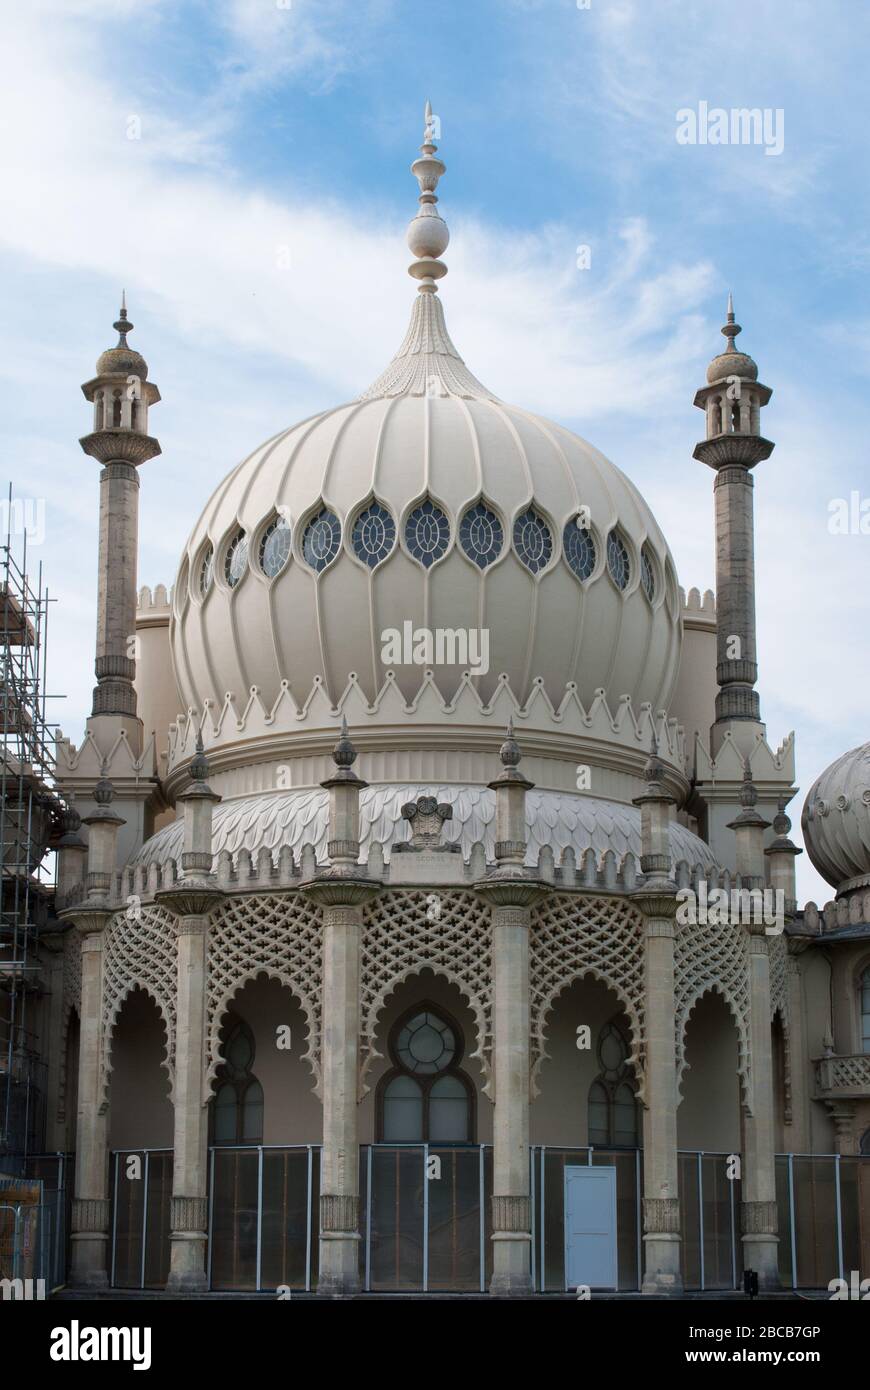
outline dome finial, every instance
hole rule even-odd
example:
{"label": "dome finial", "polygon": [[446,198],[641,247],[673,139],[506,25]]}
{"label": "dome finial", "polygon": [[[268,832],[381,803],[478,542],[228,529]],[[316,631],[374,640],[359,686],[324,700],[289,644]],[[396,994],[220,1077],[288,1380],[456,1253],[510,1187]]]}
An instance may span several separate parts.
{"label": "dome finial", "polygon": [[733,301],[733,296],[731,291],[729,291],[726,315],[726,323],[720,331],[728,340],[727,352],[737,352],[734,342],[735,337],[742,331],[742,327],[736,323]]}
{"label": "dome finial", "polygon": [[127,341],[127,334],[132,331],[134,326],[127,318],[126,297],[125,290],[122,289],[122,298],[119,319],[112,325],[119,334],[119,338],[118,347],[126,348],[128,346]]}
{"label": "dome finial", "polygon": [[407,242],[416,259],[408,269],[411,276],[419,281],[419,293],[433,293],[437,291],[436,281],[447,273],[447,268],[440,259],[449,242],[449,229],[435,206],[438,200],[435,190],[446,166],[436,155],[436,134],[440,137],[438,118],[432,114],[431,102],[427,99],[424,110],[424,134],[419,156],[410,167],[419,184],[419,211],[408,227]]}

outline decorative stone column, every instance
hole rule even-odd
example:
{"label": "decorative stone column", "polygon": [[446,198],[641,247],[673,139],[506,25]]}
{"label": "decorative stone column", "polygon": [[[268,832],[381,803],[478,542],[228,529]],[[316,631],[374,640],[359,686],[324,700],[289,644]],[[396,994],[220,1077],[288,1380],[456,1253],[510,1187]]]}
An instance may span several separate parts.
{"label": "decorative stone column", "polygon": [[[746,926],[732,925],[732,930],[748,930],[747,982],[750,1011],[750,1057],[751,1099],[743,1115],[742,1232],[744,1267],[757,1271],[760,1289],[778,1289],[778,1223],[775,1180],[775,1114],[773,1084],[769,942],[762,919]],[[730,825],[736,836],[736,865],[742,888],[764,888],[764,831],[770,826],[755,809],[758,796],[746,761],[741,799],[743,810]]]}
{"label": "decorative stone column", "polygon": [[[706,438],[697,444],[693,456],[716,471],[714,488],[716,539],[717,675],[716,720],[710,735],[715,755],[726,729],[748,722],[761,731],[759,697],[755,688],[757,673],[754,553],[753,480],[751,470],[770,455],[775,445],[760,435],[760,409],[768,404],[773,391],[758,381],[758,367],[751,357],[736,348],[734,339],[742,330],[735,320],[732,298],[729,294],[726,325],[721,330],[727,341],[727,349],[713,359],[707,371],[707,385],[697,392],[693,404],[706,412]],[[750,747],[754,732],[750,729],[745,745]]]}
{"label": "decorative stone column", "polygon": [[680,1213],[677,1146],[677,1087],[674,1027],[675,1005],[675,945],[676,885],[672,879],[669,830],[673,800],[663,789],[664,768],[658,757],[654,735],[650,757],[645,767],[646,789],[633,803],[641,808],[641,868],[645,878],[631,898],[645,916],[645,945],[646,1080],[644,1101],[643,1294],[651,1295],[680,1296],[683,1287],[680,1263]]}
{"label": "decorative stone column", "polygon": [[351,769],[357,755],[343,719],[341,736],[332,754],[338,771],[323,783],[330,796],[329,866],[302,886],[306,895],[322,909],[323,921],[321,1066],[323,1103],[323,1139],[320,1182],[320,1247],[318,1295],[349,1298],[360,1291],[360,1214],[358,1088],[360,1020],[360,946],[363,906],[380,892],[381,882],[369,879],[359,863],[359,794],[366,785]]}
{"label": "decorative stone column", "polygon": [[104,930],[113,913],[109,898],[118,830],[125,822],[110,810],[113,793],[112,784],[104,776],[97,784],[93,795],[99,809],[83,822],[89,827],[87,897],[60,914],[63,920],[71,921],[82,935],[80,1039],[75,1184],[71,1226],[71,1281],[74,1287],[103,1288],[108,1285],[107,1256],[110,1211],[108,1161],[108,1118],[103,1098],[101,1076]]}
{"label": "decorative stone column", "polygon": [[158,893],[155,900],[175,913],[177,938],[176,1062],[175,1069],[173,1189],[171,1203],[170,1271],[166,1289],[175,1292],[204,1291],[207,1287],[207,1175],[208,1099],[204,1089],[207,980],[207,947],[210,916],[225,899],[211,872],[213,807],[221,798],[207,786],[208,769],[200,735],[189,770],[192,785],[178,798],[183,808],[184,827],[183,878],[171,888]]}
{"label": "decorative stone column", "polygon": [[510,724],[500,754],[503,770],[490,787],[496,794],[496,869],[475,885],[476,891],[491,908],[492,933],[493,1045],[493,1084],[494,1088],[492,1224],[493,1266],[490,1293],[497,1296],[523,1296],[531,1293],[531,1230],[529,1148],[530,1031],[529,974],[529,942],[531,907],[548,890],[546,885],[530,876],[524,865],[526,846],[525,795],[532,785],[518,770],[521,755]]}

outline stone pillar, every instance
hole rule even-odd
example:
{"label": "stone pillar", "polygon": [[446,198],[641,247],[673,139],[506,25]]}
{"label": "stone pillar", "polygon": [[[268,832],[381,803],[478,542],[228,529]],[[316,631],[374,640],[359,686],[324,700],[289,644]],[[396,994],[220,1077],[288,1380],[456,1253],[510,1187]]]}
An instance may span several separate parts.
{"label": "stone pillar", "polygon": [[785,1124],[787,1128],[786,1148],[791,1152],[804,1153],[810,1150],[809,1092],[809,1079],[812,1074],[812,1066],[807,1047],[802,982],[798,954],[807,945],[805,940],[791,938],[788,943],[789,949],[786,980],[788,1003],[788,1056],[790,1076],[785,1108]]}
{"label": "stone pillar", "polygon": [[61,914],[63,920],[71,920],[81,933],[82,967],[75,1184],[71,1228],[71,1281],[74,1287],[102,1288],[108,1285],[107,1262],[109,1227],[108,1120],[103,1094],[102,1059],[103,945],[105,928],[113,913],[109,898],[117,834],[124,821],[110,810],[113,792],[111,784],[104,778],[96,785],[94,796],[98,810],[84,822],[89,828],[87,898]]}
{"label": "stone pillar", "polygon": [[360,946],[363,906],[380,892],[381,882],[369,879],[359,861],[359,793],[366,785],[351,769],[357,755],[343,719],[341,736],[333,751],[337,772],[322,784],[330,792],[329,865],[302,886],[307,896],[322,908],[323,918],[321,1067],[323,1106],[323,1139],[320,1184],[320,1247],[318,1295],[329,1297],[350,1297],[360,1291],[359,1115],[358,1110],[360,1015]]}
{"label": "stone pillar", "polygon": [[677,1143],[677,1087],[674,1025],[675,1009],[675,946],[676,884],[672,881],[669,831],[673,800],[663,787],[664,768],[658,757],[654,734],[650,756],[645,768],[646,789],[633,803],[641,808],[641,869],[645,877],[632,899],[645,916],[645,948],[646,1073],[644,1103],[643,1294],[679,1296],[682,1291]]}
{"label": "stone pillar", "polygon": [[[731,929],[748,931],[747,981],[750,1013],[750,1056],[751,1100],[743,1115],[742,1228],[744,1267],[757,1271],[760,1289],[778,1289],[778,1227],[775,1181],[775,1113],[773,1083],[769,943],[763,918],[744,925],[732,924]],[[747,759],[741,797],[743,811],[728,827],[735,831],[737,871],[742,889],[764,888],[764,833],[769,825],[756,810],[757,795]]]}
{"label": "stone pillar", "polygon": [[43,1043],[46,1055],[46,1149],[50,1152],[65,1151],[65,1127],[58,1118],[63,1057],[63,1007],[64,965],[63,936],[60,932],[42,933],[39,942],[49,954],[47,962],[48,991],[42,1007],[46,1010]]}
{"label": "stone pillar", "polygon": [[744,1150],[741,1223],[744,1267],[757,1271],[760,1289],[775,1289],[779,1287],[778,1260],[778,1225],[775,1178],[775,1123],[770,1006],[769,941],[762,926],[753,923],[748,940],[748,958],[750,1013],[751,1112],[744,1114]]}
{"label": "stone pillar", "polygon": [[178,799],[183,809],[184,826],[183,877],[174,886],[155,895],[158,902],[176,914],[177,950],[176,1050],[170,1267],[167,1289],[174,1292],[197,1292],[207,1289],[207,1175],[208,1099],[204,1087],[206,1038],[207,942],[210,916],[225,899],[212,874],[212,808],[220,799],[206,784],[208,770],[200,735],[190,769],[191,785]]}
{"label": "stone pillar", "polygon": [[492,934],[493,1049],[493,1084],[495,1104],[493,1128],[493,1187],[492,1208],[493,1272],[489,1292],[495,1296],[524,1296],[531,1292],[531,1229],[529,1151],[530,1035],[529,973],[531,907],[547,890],[546,885],[531,877],[524,866],[526,847],[525,795],[532,785],[518,770],[520,752],[510,723],[500,754],[503,770],[490,786],[496,792],[496,869],[475,884],[477,893],[491,906]]}
{"label": "stone pillar", "polygon": [[[760,407],[767,404],[773,392],[758,382],[758,368],[750,356],[736,349],[734,340],[740,332],[729,295],[727,322],[721,331],[727,340],[727,349],[712,360],[707,372],[707,385],[696,393],[694,404],[707,412],[707,437],[696,446],[693,456],[717,471],[714,487],[716,541],[717,675],[716,719],[711,734],[714,754],[720,745],[726,727],[733,723],[751,722],[760,726],[759,696],[755,688],[757,677],[754,552],[753,481],[750,470],[771,454],[774,445],[760,435]],[[709,409],[710,400],[722,397],[723,417],[719,421]],[[732,429],[731,406],[738,406],[739,429]]]}

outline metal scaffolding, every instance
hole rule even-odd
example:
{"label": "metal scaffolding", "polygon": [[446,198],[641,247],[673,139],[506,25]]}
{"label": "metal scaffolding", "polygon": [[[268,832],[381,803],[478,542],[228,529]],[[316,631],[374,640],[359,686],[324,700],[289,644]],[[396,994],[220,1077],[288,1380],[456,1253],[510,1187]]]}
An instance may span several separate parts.
{"label": "metal scaffolding", "polygon": [[54,789],[53,731],[46,718],[46,643],[49,597],[43,585],[41,563],[34,588],[27,574],[27,536],[24,507],[9,490],[4,543],[0,544],[0,1145],[0,1155],[15,1155],[22,1161],[41,1147],[45,1105],[44,1062],[40,1055],[40,1000],[44,989],[37,952],[38,937],[49,921],[53,890],[53,867],[45,859],[62,807]]}

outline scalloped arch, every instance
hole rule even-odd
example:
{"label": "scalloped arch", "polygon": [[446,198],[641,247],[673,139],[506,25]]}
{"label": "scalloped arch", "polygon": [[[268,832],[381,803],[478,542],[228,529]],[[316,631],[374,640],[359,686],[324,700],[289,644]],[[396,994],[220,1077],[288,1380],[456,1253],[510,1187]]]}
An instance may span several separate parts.
{"label": "scalloped arch", "polygon": [[740,1007],[730,989],[718,982],[704,982],[682,1006],[676,1017],[677,1107],[682,1101],[682,1080],[685,1072],[691,1068],[685,1057],[685,1041],[689,1020],[696,1007],[706,996],[716,994],[726,1003],[738,1036],[738,1075],[740,1079],[741,1099],[745,1112],[751,1116],[753,1112],[748,1024],[741,1014]]}
{"label": "scalloped arch", "polygon": [[229,987],[210,1013],[206,1053],[206,1065],[203,1088],[203,1104],[210,1100],[217,1071],[222,1062],[220,1036],[224,1019],[232,1003],[248,984],[262,977],[276,981],[285,987],[302,1008],[309,1029],[306,1035],[307,1050],[300,1059],[309,1066],[315,1080],[314,1093],[322,1099],[320,1059],[314,1045],[319,1035],[318,1014],[310,999],[302,993],[290,974],[278,967],[263,965],[254,965],[244,976],[237,979]]}

